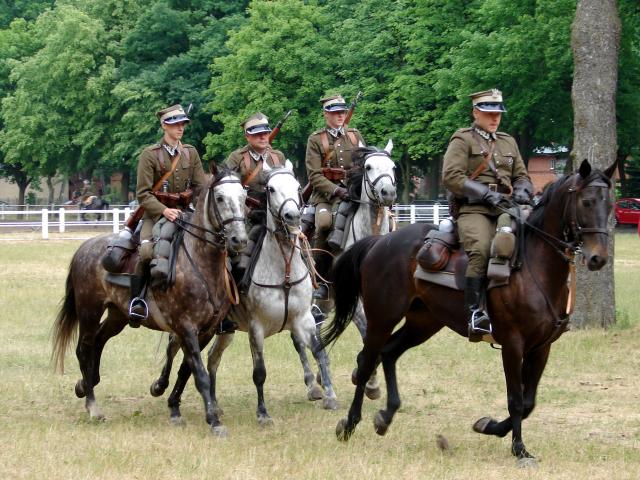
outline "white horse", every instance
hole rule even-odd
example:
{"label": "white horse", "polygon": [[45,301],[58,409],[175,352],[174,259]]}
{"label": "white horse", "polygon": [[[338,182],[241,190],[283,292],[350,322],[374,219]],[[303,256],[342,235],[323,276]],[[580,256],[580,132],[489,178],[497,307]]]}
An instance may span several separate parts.
{"label": "white horse", "polygon": [[[238,329],[249,334],[253,363],[253,378],[258,394],[257,418],[259,425],[268,425],[273,422],[266,409],[263,391],[266,374],[264,359],[264,338],[288,329],[294,338],[299,339],[302,348],[310,348],[318,364],[324,392],[315,383],[313,373],[310,380],[305,376],[310,400],[318,399],[321,393],[324,409],[337,409],[337,399],[331,382],[326,352],[321,347],[311,309],[313,287],[308,265],[303,258],[299,236],[300,230],[300,186],[293,173],[291,162],[287,161],[284,167],[271,168],[263,163],[263,171],[267,174],[266,191],[266,231],[259,249],[259,257],[256,262],[249,288],[240,298],[240,303],[231,309],[228,316],[237,324]],[[221,413],[215,397],[216,374],[223,352],[233,342],[234,332],[218,334],[207,356],[212,398],[217,412]],[[190,372],[183,362],[178,375],[178,380],[169,400],[173,419],[179,414],[180,396]],[[154,388],[159,380],[152,385],[152,395],[160,394]],[[162,376],[168,378],[167,365]],[[171,356],[171,345],[167,357]]]}
{"label": "white horse", "polygon": [[[354,152],[352,160],[353,165],[348,176],[348,188],[351,201],[356,202],[358,206],[345,233],[344,251],[358,240],[371,235],[385,235],[391,231],[391,219],[390,208],[396,200],[395,164],[390,157],[393,147],[391,138],[383,150],[373,147],[365,147],[361,144]],[[359,303],[352,321],[357,327],[363,340],[366,334],[366,318],[361,303]],[[366,386],[366,393],[368,397],[374,399],[380,397],[380,391],[375,370]],[[310,375],[313,377],[305,351],[301,347],[296,338],[292,335],[295,347],[299,354],[306,378]],[[315,301],[323,312],[329,312],[333,307],[332,300]]]}

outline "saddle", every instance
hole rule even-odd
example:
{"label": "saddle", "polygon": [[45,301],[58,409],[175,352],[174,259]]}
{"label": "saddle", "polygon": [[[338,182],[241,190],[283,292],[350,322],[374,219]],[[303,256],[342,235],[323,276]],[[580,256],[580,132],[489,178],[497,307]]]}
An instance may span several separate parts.
{"label": "saddle", "polygon": [[[464,290],[465,282],[465,273],[468,262],[468,257],[460,244],[457,229],[456,227],[450,233],[436,229],[430,230],[427,234],[424,242],[416,257],[418,264],[414,274],[414,278],[458,290]],[[489,282],[488,289],[508,285],[511,273],[515,269],[519,268],[519,256],[522,251],[513,232],[518,232],[518,226],[510,214],[504,212],[497,220],[498,230],[492,242],[487,275]],[[528,216],[529,210],[520,210],[521,218]],[[524,236],[520,232],[520,240]]]}

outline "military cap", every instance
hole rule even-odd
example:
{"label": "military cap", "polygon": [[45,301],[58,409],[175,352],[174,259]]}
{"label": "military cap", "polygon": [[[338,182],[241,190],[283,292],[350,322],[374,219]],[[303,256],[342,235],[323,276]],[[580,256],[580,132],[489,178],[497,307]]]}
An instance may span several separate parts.
{"label": "military cap", "polygon": [[268,122],[268,118],[263,114],[261,112],[257,112],[245,120],[242,124],[245,133],[251,135],[266,132],[271,132],[272,130],[269,126]]}
{"label": "military cap", "polygon": [[473,107],[484,112],[506,112],[506,108],[504,107],[501,90],[496,89],[483,91],[474,93],[469,95],[471,98]]}
{"label": "military cap", "polygon": [[169,125],[184,122],[190,122],[190,120],[187,116],[184,110],[180,104],[176,104],[159,111],[156,114],[162,123]]}
{"label": "military cap", "polygon": [[329,112],[333,112],[344,111],[348,110],[347,104],[344,99],[341,95],[337,94],[320,99],[320,102],[324,111]]}

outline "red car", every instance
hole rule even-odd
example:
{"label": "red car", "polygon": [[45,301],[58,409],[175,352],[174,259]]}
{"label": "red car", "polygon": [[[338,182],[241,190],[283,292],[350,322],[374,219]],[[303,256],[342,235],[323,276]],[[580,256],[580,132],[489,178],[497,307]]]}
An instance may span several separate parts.
{"label": "red car", "polygon": [[635,225],[640,223],[640,198],[622,198],[617,200],[615,206],[615,218],[617,224],[630,224]]}

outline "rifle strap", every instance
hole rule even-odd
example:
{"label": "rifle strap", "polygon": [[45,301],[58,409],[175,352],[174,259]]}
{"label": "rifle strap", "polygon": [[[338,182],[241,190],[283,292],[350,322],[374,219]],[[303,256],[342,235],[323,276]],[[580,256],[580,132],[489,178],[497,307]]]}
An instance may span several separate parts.
{"label": "rifle strap", "polygon": [[[157,182],[153,186],[151,191],[156,192],[161,189],[164,182],[173,174],[177,167],[182,152],[186,152],[185,156],[189,161],[189,154],[187,150],[182,148],[181,144],[178,151],[171,164],[170,170],[165,172]],[[164,159],[167,152],[162,146],[159,155],[160,164],[162,172],[164,169]]]}
{"label": "rifle strap", "polygon": [[[320,133],[320,137],[323,151],[323,163],[326,167],[330,167],[330,152],[331,152],[328,138],[328,134],[326,130],[324,130]],[[346,135],[349,139],[352,144],[357,147],[358,143],[355,134],[351,131],[348,130],[346,126],[345,127]]]}
{"label": "rifle strap", "polygon": [[[250,171],[251,165],[250,153],[246,150],[243,154],[243,160],[245,168],[245,171],[250,172],[247,176],[242,182],[245,187],[257,176],[262,169],[263,164],[263,160],[258,161],[256,167]],[[281,166],[279,158],[268,148],[266,152],[272,160],[274,166]]]}
{"label": "rifle strap", "polygon": [[[481,148],[481,152],[483,156],[483,160],[481,164],[473,171],[469,178],[474,181],[487,167],[487,166],[491,166],[491,163],[495,146],[496,141],[490,142],[489,152],[485,150],[479,140],[476,137],[476,140]],[[493,167],[492,170],[493,171],[495,167]]]}

